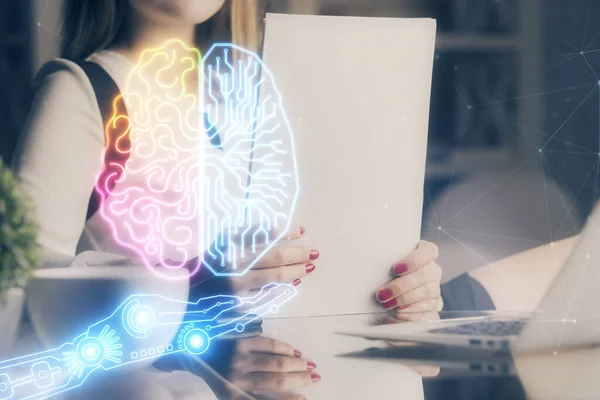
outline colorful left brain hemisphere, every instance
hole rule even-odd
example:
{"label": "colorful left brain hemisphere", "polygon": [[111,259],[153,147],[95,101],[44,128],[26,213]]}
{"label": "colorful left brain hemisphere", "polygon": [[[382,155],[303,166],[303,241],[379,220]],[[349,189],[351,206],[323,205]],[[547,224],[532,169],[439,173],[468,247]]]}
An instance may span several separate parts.
{"label": "colorful left brain hemisphere", "polygon": [[[160,275],[160,266],[170,268],[188,268],[193,275],[204,265],[216,275],[243,275],[272,247],[287,234],[298,193],[298,179],[292,131],[283,108],[281,95],[269,70],[254,53],[230,44],[215,44],[203,58],[197,49],[186,47],[181,41],[171,40],[160,48],[145,51],[127,81],[123,94],[114,101],[112,118],[106,128],[105,166],[95,188],[101,198],[100,215],[110,225],[115,242],[141,258],[152,271]],[[190,264],[191,259],[204,261]]]}

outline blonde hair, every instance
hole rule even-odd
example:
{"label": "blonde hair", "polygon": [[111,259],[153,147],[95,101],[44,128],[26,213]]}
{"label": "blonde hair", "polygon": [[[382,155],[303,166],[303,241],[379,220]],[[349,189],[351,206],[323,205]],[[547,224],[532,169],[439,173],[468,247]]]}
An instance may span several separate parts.
{"label": "blonde hair", "polygon": [[[72,60],[84,59],[93,53],[111,46],[121,40],[126,33],[128,17],[130,7],[127,0],[66,0],[62,34],[61,57]],[[260,51],[262,40],[262,8],[261,0],[227,0],[221,10],[209,20],[197,26],[196,33],[196,44],[199,48],[204,49],[216,40],[230,40],[235,44],[255,52]]]}

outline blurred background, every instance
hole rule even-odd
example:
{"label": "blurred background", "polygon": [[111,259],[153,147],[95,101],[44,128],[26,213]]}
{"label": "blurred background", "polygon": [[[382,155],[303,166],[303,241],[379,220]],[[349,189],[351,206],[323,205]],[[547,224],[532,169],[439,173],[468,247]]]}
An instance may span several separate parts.
{"label": "blurred background", "polygon": [[[600,165],[600,0],[270,0],[266,6],[268,12],[379,17],[431,17],[437,20],[438,32],[433,81],[422,237],[440,245],[440,263],[445,271],[445,279],[512,254],[575,234],[580,230],[597,199]],[[31,97],[29,86],[34,73],[45,62],[56,55],[60,41],[61,0],[1,0],[0,5],[0,155],[8,163],[27,114]]]}

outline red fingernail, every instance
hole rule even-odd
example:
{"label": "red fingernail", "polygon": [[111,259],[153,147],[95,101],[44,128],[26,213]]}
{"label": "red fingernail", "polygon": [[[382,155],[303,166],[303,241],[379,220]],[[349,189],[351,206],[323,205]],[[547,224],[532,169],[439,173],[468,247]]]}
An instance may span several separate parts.
{"label": "red fingernail", "polygon": [[313,383],[319,382],[321,380],[321,376],[320,375],[316,373],[312,373],[311,375],[311,379]]}
{"label": "red fingernail", "polygon": [[316,368],[316,364],[314,362],[310,361],[308,362],[307,363],[307,370],[310,371],[314,370]]}
{"label": "red fingernail", "polygon": [[310,253],[309,259],[312,260],[316,260],[319,256],[320,255],[319,251],[315,250],[311,250]]}
{"label": "red fingernail", "polygon": [[295,357],[302,357],[302,352],[301,352],[298,350],[294,350],[293,353]]}
{"label": "red fingernail", "polygon": [[300,226],[300,232],[301,236],[304,235],[306,230],[305,229],[303,226]]}
{"label": "red fingernail", "polygon": [[378,293],[378,297],[379,301],[384,302],[390,299],[393,295],[392,291],[389,289],[384,289]]}
{"label": "red fingernail", "polygon": [[407,272],[408,270],[408,266],[404,263],[400,263],[402,264],[396,264],[393,269],[395,274],[398,275],[400,275]]}
{"label": "red fingernail", "polygon": [[402,310],[408,308],[409,305],[408,304],[406,305],[402,305],[397,307],[398,310]]}
{"label": "red fingernail", "polygon": [[309,274],[315,270],[316,266],[315,264],[309,263],[310,264],[306,264],[306,273]]}
{"label": "red fingernail", "polygon": [[295,286],[298,286],[301,282],[301,280],[300,279],[296,279],[291,283]]}
{"label": "red fingernail", "polygon": [[396,307],[397,305],[397,299],[393,299],[387,302],[382,304],[384,306],[382,307],[389,308]]}

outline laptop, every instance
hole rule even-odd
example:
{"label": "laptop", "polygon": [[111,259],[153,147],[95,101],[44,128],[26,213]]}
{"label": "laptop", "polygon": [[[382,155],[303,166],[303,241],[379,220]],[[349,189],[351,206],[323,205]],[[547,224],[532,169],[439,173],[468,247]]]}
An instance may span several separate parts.
{"label": "laptop", "polygon": [[600,343],[600,203],[590,215],[578,241],[569,257],[555,278],[537,309],[531,314],[512,314],[491,312],[486,316],[375,326],[340,332],[338,334],[374,339],[393,341],[405,341],[466,347],[497,351],[525,352],[550,351],[556,355],[564,349],[593,346]]}

